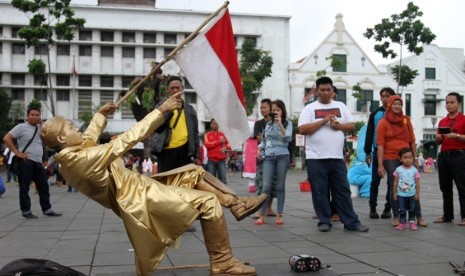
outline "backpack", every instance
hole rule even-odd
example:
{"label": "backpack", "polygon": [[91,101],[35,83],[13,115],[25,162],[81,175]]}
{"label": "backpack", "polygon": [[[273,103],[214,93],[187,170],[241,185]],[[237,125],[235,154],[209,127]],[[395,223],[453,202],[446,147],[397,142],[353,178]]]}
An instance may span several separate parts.
{"label": "backpack", "polygon": [[73,269],[49,260],[41,259],[25,258],[15,260],[8,263],[0,270],[0,276],[84,276],[86,275]]}

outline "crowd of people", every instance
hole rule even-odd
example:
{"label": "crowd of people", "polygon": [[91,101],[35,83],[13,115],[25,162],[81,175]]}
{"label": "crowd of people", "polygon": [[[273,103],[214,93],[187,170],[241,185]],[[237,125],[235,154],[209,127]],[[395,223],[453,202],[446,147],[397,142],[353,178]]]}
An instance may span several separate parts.
{"label": "crowd of people", "polygon": [[[138,123],[125,133],[116,136],[108,143],[99,146],[98,142],[108,115],[115,113],[116,104],[107,104],[96,113],[86,132],[82,135],[70,122],[59,116],[51,118],[42,125],[40,108],[28,108],[26,122],[16,126],[3,137],[6,148],[3,161],[8,169],[7,182],[18,179],[21,216],[27,219],[38,219],[32,211],[29,193],[30,184],[35,182],[42,212],[48,216],[62,216],[52,209],[46,171],[47,157],[43,144],[58,151],[54,160],[60,180],[112,210],[125,221],[129,237],[137,235],[153,235],[152,242],[159,247],[151,248],[132,239],[136,253],[136,266],[139,273],[144,274],[155,269],[165,252],[162,248],[173,243],[183,231],[197,231],[191,225],[194,219],[200,219],[213,274],[233,272],[237,275],[254,275],[254,269],[237,261],[232,255],[227,235],[227,229],[220,206],[227,207],[238,221],[250,215],[256,219],[255,225],[267,224],[266,217],[275,217],[274,225],[284,225],[286,178],[292,160],[289,148],[294,132],[292,123],[288,119],[286,106],[282,100],[263,99],[260,104],[261,119],[255,122],[252,140],[256,140],[256,158],[247,159],[256,162],[255,197],[239,197],[227,185],[227,172],[243,166],[215,119],[210,120],[210,130],[200,139],[196,112],[193,107],[181,99],[183,89],[182,80],[175,75],[166,80],[166,89],[170,97],[162,101],[157,94],[155,109],[147,110],[136,102],[131,107]],[[403,99],[387,86],[380,91],[381,107],[370,114],[364,144],[365,160],[371,171],[369,219],[392,219],[390,224],[400,230],[407,228],[417,231],[417,226],[428,227],[422,215],[420,200],[421,175],[428,163],[417,148],[413,122],[403,114]],[[298,120],[298,132],[306,136],[305,145],[307,175],[312,187],[312,201],[320,232],[330,232],[334,221],[340,220],[347,231],[366,232],[370,229],[361,223],[353,207],[348,179],[348,155],[344,156],[345,136],[356,129],[352,114],[345,104],[337,100],[333,81],[327,77],[321,77],[315,83],[317,100],[305,106]],[[442,146],[437,161],[439,184],[443,199],[443,213],[433,223],[447,223],[454,221],[453,184],[457,186],[460,206],[460,227],[465,225],[465,118],[460,111],[462,97],[457,93],[449,93],[446,98],[447,116],[440,121],[435,141]],[[156,162],[133,155],[129,151],[135,143],[146,139]],[[387,185],[384,207],[380,216],[377,211],[378,191],[384,178]],[[11,171],[13,155],[21,164],[16,174]],[[129,203],[125,197],[136,193],[138,201]],[[277,203],[276,212],[271,208],[274,197]],[[180,206],[176,211],[168,207],[175,203]]]}

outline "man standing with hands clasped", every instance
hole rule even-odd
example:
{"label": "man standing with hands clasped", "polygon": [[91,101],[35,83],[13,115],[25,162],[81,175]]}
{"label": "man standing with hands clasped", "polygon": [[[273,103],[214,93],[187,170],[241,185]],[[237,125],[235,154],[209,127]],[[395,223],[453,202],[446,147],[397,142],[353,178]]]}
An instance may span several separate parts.
{"label": "man standing with hands clasped", "polygon": [[443,198],[443,215],[435,220],[434,223],[441,223],[450,222],[454,219],[453,196],[453,181],[458,189],[461,217],[461,221],[457,224],[460,226],[465,226],[465,136],[465,118],[463,114],[459,112],[461,104],[461,98],[458,93],[452,92],[447,95],[446,100],[446,107],[448,115],[439,122],[438,131],[436,135],[436,143],[441,145],[441,151],[438,158],[438,169],[439,183]]}

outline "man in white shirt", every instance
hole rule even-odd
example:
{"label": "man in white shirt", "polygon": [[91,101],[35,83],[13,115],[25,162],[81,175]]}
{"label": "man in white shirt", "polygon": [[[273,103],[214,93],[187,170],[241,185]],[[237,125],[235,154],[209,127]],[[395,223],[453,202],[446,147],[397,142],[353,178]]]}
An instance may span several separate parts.
{"label": "man in white shirt", "polygon": [[332,228],[330,203],[327,196],[330,190],[339,215],[345,229],[349,231],[366,232],[370,229],[361,224],[353,209],[349,184],[347,178],[347,169],[343,157],[343,149],[345,138],[345,133],[355,130],[355,126],[353,118],[347,107],[341,102],[332,100],[333,94],[333,83],[331,79],[327,77],[321,77],[316,81],[316,85],[318,100],[304,107],[299,119],[298,125],[300,134],[306,135],[306,161],[308,178],[312,186],[312,199],[315,210],[319,220],[318,229],[322,232],[328,232]]}

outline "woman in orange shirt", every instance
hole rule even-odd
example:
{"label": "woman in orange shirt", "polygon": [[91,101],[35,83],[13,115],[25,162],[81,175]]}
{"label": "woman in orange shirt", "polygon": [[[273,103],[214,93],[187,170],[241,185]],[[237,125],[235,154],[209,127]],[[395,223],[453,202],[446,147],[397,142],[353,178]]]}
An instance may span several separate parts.
{"label": "woman in orange shirt", "polygon": [[[378,159],[379,164],[378,173],[381,177],[387,176],[387,181],[393,217],[391,224],[396,227],[399,223],[399,206],[393,197],[393,192],[394,172],[397,167],[401,165],[399,158],[399,152],[403,147],[411,148],[416,159],[416,148],[415,137],[411,121],[408,117],[403,115],[402,107],[403,103],[400,95],[396,95],[389,98],[384,118],[380,120],[376,131],[377,135]],[[422,217],[420,202],[417,200],[415,211],[418,226],[427,226]],[[415,165],[418,169],[418,162],[415,158]]]}

